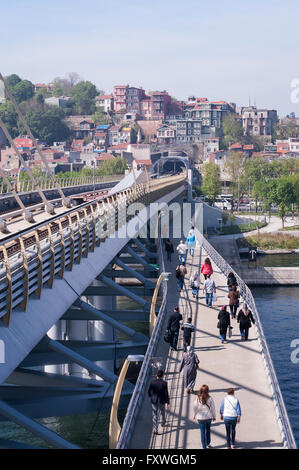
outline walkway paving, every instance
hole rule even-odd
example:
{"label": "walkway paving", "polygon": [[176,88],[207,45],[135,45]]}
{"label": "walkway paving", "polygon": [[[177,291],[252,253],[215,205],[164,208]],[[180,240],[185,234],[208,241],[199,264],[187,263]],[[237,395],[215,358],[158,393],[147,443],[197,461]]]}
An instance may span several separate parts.
{"label": "walkway paving", "polygon": [[[241,422],[237,427],[236,443],[238,448],[280,448],[282,443],[269,385],[266,376],[256,334],[255,327],[251,328],[249,342],[241,342],[237,321],[232,319],[233,335],[228,344],[221,344],[216,326],[219,307],[228,302],[225,276],[215,268],[213,277],[217,286],[217,301],[212,309],[205,306],[205,300],[201,292],[198,300],[194,299],[189,288],[189,278],[193,271],[201,264],[207,254],[199,247],[192,259],[188,254],[185,287],[179,297],[174,274],[170,279],[168,285],[168,313],[172,312],[175,305],[179,305],[184,320],[191,315],[196,328],[193,338],[193,346],[200,360],[195,389],[196,392],[202,384],[208,384],[216,405],[217,419],[212,425],[211,445],[216,448],[226,448],[224,423],[220,419],[219,407],[227,387],[233,386],[240,401],[242,412]],[[178,373],[180,363],[182,356],[182,336],[180,332],[178,352],[171,351],[166,343],[161,338],[156,355],[162,357],[164,370],[170,393],[170,408],[167,412],[167,425],[163,428],[159,426],[160,435],[152,435],[151,405],[147,394],[144,398],[131,442],[131,449],[145,448],[162,449],[192,449],[201,448],[200,433],[197,422],[193,421],[193,403],[196,395],[188,395],[183,388],[183,373]],[[166,270],[174,272],[178,257],[174,256],[173,263],[166,263]],[[167,323],[166,317],[164,326],[166,329]]]}

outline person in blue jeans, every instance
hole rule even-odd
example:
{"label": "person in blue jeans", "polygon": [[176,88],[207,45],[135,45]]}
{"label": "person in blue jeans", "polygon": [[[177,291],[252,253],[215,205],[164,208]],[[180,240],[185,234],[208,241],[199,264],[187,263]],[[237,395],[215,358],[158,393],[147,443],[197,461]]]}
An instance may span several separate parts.
{"label": "person in blue jeans", "polygon": [[210,431],[212,420],[215,421],[216,419],[216,413],[215,406],[213,398],[209,394],[209,389],[208,385],[203,385],[198,392],[198,395],[194,402],[193,408],[194,412],[194,416],[193,419],[196,420],[197,419],[201,433],[201,440],[203,449],[210,448],[211,436]]}
{"label": "person in blue jeans", "polygon": [[241,414],[241,410],[239,401],[234,395],[234,388],[227,388],[227,396],[222,400],[220,408],[220,417],[224,422],[226,430],[227,448],[230,449],[234,449],[235,445],[236,427],[237,423],[240,423]]}
{"label": "person in blue jeans", "polygon": [[216,288],[214,280],[213,280],[209,277],[212,275],[208,274],[207,273],[207,278],[204,282],[203,287],[203,293],[206,293],[206,305],[209,305],[210,309],[212,306],[213,294],[216,293]]}

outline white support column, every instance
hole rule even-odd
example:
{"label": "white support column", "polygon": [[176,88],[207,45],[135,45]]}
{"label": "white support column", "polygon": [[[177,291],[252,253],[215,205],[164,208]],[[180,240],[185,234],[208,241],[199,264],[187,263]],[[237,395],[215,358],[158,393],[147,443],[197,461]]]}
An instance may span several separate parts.
{"label": "white support column", "polygon": [[[47,334],[51,339],[58,340],[63,340],[65,339],[66,329],[66,321],[64,320],[60,320],[55,324],[54,324],[48,332]],[[39,371],[41,369],[45,371],[45,372],[59,374],[64,375],[66,372],[66,364],[56,364],[54,365],[48,365],[39,367]]]}
{"label": "white support column", "polygon": [[[114,328],[102,321],[89,321],[89,340],[98,341],[116,341],[116,331]],[[100,310],[111,310],[115,309],[114,302],[114,296],[88,296],[87,301],[96,308]],[[114,372],[114,361],[110,360],[104,361],[97,361],[96,364],[106,370],[110,372]],[[102,281],[94,280],[92,285],[102,287],[106,285]],[[99,379],[96,376],[92,378]]]}

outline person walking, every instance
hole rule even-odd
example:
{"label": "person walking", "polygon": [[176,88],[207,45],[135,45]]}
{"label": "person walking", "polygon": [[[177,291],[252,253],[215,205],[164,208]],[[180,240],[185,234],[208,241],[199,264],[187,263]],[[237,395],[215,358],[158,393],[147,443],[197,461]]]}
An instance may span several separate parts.
{"label": "person walking", "polygon": [[211,422],[216,420],[216,413],[215,404],[213,398],[209,394],[209,389],[208,385],[202,385],[194,402],[193,408],[194,414],[193,420],[197,419],[200,428],[201,434],[201,441],[203,449],[209,448],[213,447],[210,445],[211,439],[210,432]]}
{"label": "person walking", "polygon": [[169,396],[167,382],[163,380],[164,373],[161,369],[157,371],[156,379],[151,382],[148,390],[148,394],[151,400],[152,408],[152,418],[153,422],[154,434],[159,434],[158,429],[158,423],[159,413],[161,414],[162,420],[162,427],[164,427],[166,423],[165,409],[165,405],[169,408]]}
{"label": "person walking", "polygon": [[242,309],[240,309],[237,318],[237,322],[239,323],[241,338],[241,340],[248,340],[249,329],[252,325],[252,323],[255,324],[255,321],[253,317],[252,313],[248,308],[248,306],[245,302]]}
{"label": "person walking", "polygon": [[187,322],[184,322],[181,327],[181,328],[183,331],[183,349],[185,353],[187,349],[187,346],[189,346],[191,342],[191,336],[194,331],[194,326],[192,323],[192,319],[190,316],[187,320]]}
{"label": "person walking", "polygon": [[232,290],[232,286],[234,285],[236,286],[238,285],[237,282],[236,278],[233,272],[230,272],[228,275],[227,281],[228,291],[230,292]]}
{"label": "person walking", "polygon": [[220,331],[221,344],[222,343],[227,342],[226,339],[227,330],[230,326],[230,317],[229,313],[226,309],[226,308],[225,304],[221,309],[218,315],[218,327]]}
{"label": "person walking", "polygon": [[177,249],[179,256],[179,262],[180,264],[184,262],[185,264],[186,260],[187,252],[187,248],[186,244],[183,243],[183,240],[180,240],[180,244],[178,245],[176,249]]}
{"label": "person walking", "polygon": [[203,295],[205,292],[206,298],[206,305],[207,305],[211,308],[212,308],[213,294],[216,293],[216,288],[214,280],[213,281],[210,277],[210,274],[207,274],[207,277],[203,285]]}
{"label": "person walking", "polygon": [[197,270],[191,277],[190,280],[190,284],[192,291],[193,298],[198,298],[198,294],[200,286],[200,274]]}
{"label": "person walking", "polygon": [[180,364],[179,373],[184,369],[184,386],[187,390],[188,394],[193,392],[195,384],[197,372],[199,362],[198,356],[194,352],[192,346],[187,346],[187,351],[184,353]]}
{"label": "person walking", "polygon": [[240,294],[236,287],[236,285],[232,285],[232,289],[229,293],[228,295],[229,301],[229,305],[231,314],[231,318],[236,318],[236,315],[237,309],[239,306],[239,302]]}
{"label": "person walking", "polygon": [[213,270],[210,259],[208,258],[206,258],[201,268],[201,272],[204,276],[205,279],[207,279],[207,276],[213,274]]}
{"label": "person walking", "polygon": [[177,350],[178,336],[179,335],[180,323],[182,320],[182,316],[179,312],[179,308],[177,305],[174,309],[174,312],[170,315],[167,328],[169,331],[171,336],[170,340],[170,344],[171,350]]}
{"label": "person walking", "polygon": [[186,244],[188,248],[190,250],[190,254],[193,258],[194,253],[194,249],[196,245],[196,240],[194,227],[193,225],[188,234],[188,236],[186,242]]}
{"label": "person walking", "polygon": [[169,238],[168,238],[165,243],[165,248],[167,255],[167,260],[171,262],[171,254],[175,252],[174,251],[173,245]]}
{"label": "person walking", "polygon": [[241,414],[241,410],[239,401],[234,395],[234,388],[227,388],[227,396],[222,400],[220,408],[220,414],[221,420],[224,420],[226,430],[227,448],[230,449],[235,449],[235,443],[236,427],[237,423],[240,423]]}
{"label": "person walking", "polygon": [[183,261],[178,267],[177,265],[176,271],[177,285],[179,290],[182,290],[184,285],[184,278],[187,273],[187,270]]}

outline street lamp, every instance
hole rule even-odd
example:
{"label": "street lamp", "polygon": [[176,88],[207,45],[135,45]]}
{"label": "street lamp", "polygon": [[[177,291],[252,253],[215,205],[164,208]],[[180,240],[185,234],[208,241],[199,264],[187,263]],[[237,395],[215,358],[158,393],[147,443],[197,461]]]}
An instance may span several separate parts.
{"label": "street lamp", "polygon": [[171,274],[170,272],[162,272],[159,277],[153,294],[151,305],[149,320],[149,336],[151,337],[155,324],[157,318],[156,316],[155,309],[158,293],[162,280],[168,281]]}
{"label": "street lamp", "polygon": [[115,449],[117,445],[121,431],[121,427],[118,420],[118,407],[122,389],[126,374],[129,366],[132,361],[136,363],[144,361],[144,355],[128,355],[122,367],[121,371],[119,375],[114,394],[112,404],[110,416],[109,431],[109,449]]}

